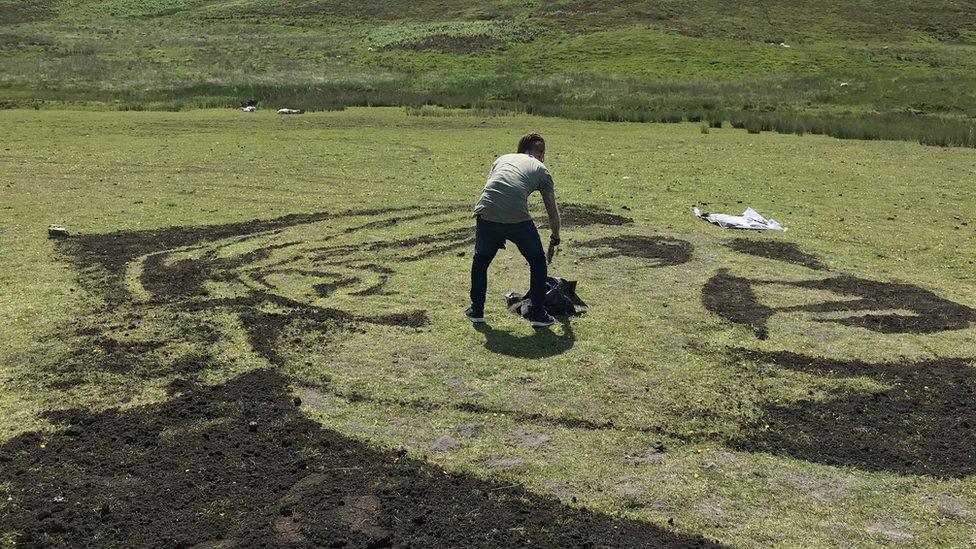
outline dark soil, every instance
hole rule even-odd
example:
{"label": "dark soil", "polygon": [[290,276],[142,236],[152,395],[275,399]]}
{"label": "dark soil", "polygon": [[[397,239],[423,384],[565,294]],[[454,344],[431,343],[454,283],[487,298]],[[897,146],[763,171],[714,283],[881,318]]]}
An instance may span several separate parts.
{"label": "dark soil", "polygon": [[832,360],[785,352],[760,352],[739,350],[733,354],[736,360],[775,364],[782,368],[827,377],[869,377],[891,388],[874,392],[857,392],[837,389],[827,401],[801,400],[787,405],[767,404],[755,423],[747,426],[733,445],[737,449],[753,452],[767,452],[834,466],[850,466],[865,470],[940,477],[966,477],[976,473],[976,408],[972,404],[976,398],[976,370],[973,359],[941,359],[919,362],[870,363],[853,360]]}
{"label": "dark soil", "polygon": [[[311,224],[328,219],[355,216],[382,215],[407,211],[416,212],[417,208],[410,207],[380,209],[350,210],[344,213],[321,212],[305,214],[293,214],[267,220],[257,220],[219,225],[174,227],[140,231],[119,231],[114,233],[76,236],[60,243],[61,249],[71,257],[81,272],[90,275],[82,278],[102,287],[106,282],[117,282],[126,265],[136,258],[148,254],[238,236],[254,235],[304,224]],[[429,215],[446,212],[445,208],[423,209]],[[265,253],[274,249],[295,244],[289,243],[266,247]],[[371,228],[369,223],[359,229]],[[101,269],[104,273],[94,272]]]}
{"label": "dark soil", "polygon": [[[578,227],[596,225],[620,226],[619,225],[633,224],[633,219],[615,214],[604,208],[598,206],[567,203],[559,203],[560,220],[562,225],[571,227],[574,226]],[[542,227],[548,227],[547,219],[543,219],[538,226]]]}
{"label": "dark soil", "polygon": [[765,339],[769,336],[766,324],[776,311],[760,303],[752,288],[752,282],[748,279],[734,276],[729,274],[729,270],[724,268],[719,270],[717,274],[707,281],[702,290],[702,301],[706,309],[720,316],[733,323],[752,327],[759,339]]}
{"label": "dark soil", "polygon": [[[403,313],[397,313],[372,316],[355,316],[340,309],[305,306],[297,302],[287,301],[292,310],[287,313],[270,313],[261,311],[255,306],[260,303],[260,297],[253,302],[245,302],[235,301],[232,306],[239,314],[248,336],[252,349],[275,365],[282,365],[282,359],[275,349],[281,334],[289,327],[299,327],[306,332],[328,333],[334,331],[351,329],[356,322],[415,328],[426,326],[429,322],[425,311],[419,310]],[[215,305],[228,305],[219,301]],[[273,300],[280,303],[280,298]]]}
{"label": "dark soil", "polygon": [[205,295],[204,282],[211,280],[231,280],[235,278],[233,271],[238,268],[268,258],[271,250],[259,249],[233,259],[218,258],[216,250],[209,250],[199,259],[183,259],[174,261],[167,265],[168,253],[157,253],[146,258],[140,280],[144,288],[155,296],[172,300]]}
{"label": "dark soil", "polygon": [[[81,282],[109,303],[109,311],[101,311],[76,327],[76,352],[66,360],[48,366],[60,390],[86,382],[86,372],[106,371],[129,376],[133,381],[184,374],[192,379],[215,365],[196,356],[181,360],[167,346],[178,341],[205,350],[223,335],[208,319],[210,312],[227,311],[237,312],[253,350],[274,364],[281,364],[281,356],[274,350],[285,330],[296,329],[321,333],[361,330],[360,324],[367,323],[417,328],[429,323],[425,311],[418,310],[392,314],[358,315],[281,296],[266,278],[274,273],[296,273],[323,281],[315,289],[326,297],[339,288],[356,283],[354,275],[337,280],[335,273],[317,268],[335,265],[363,272],[364,278],[379,275],[379,282],[355,294],[361,296],[384,295],[383,289],[395,271],[394,267],[349,258],[364,246],[320,247],[320,252],[328,257],[310,269],[293,267],[291,259],[260,269],[252,269],[255,263],[267,260],[275,250],[296,246],[298,242],[271,244],[236,257],[219,257],[226,237],[234,242],[271,235],[286,227],[354,215],[394,216],[356,226],[353,232],[388,226],[402,220],[427,219],[445,212],[444,208],[403,208],[330,214],[290,215],[275,219],[206,227],[178,227],[154,231],[125,232],[82,236],[64,243],[62,248],[82,270]],[[440,246],[468,245],[470,228],[405,239],[375,242],[367,246],[372,250],[401,249],[415,254],[397,257],[397,263],[433,256]],[[263,290],[251,289],[247,295],[230,298],[213,298],[207,295],[206,281],[237,281],[244,273],[264,286]],[[128,263],[147,253],[139,282],[152,297],[149,303],[133,303],[120,279]],[[127,332],[145,324],[148,316],[162,322],[163,331],[147,341],[134,339]],[[169,247],[206,246],[192,259],[174,259]],[[262,306],[270,304],[280,309],[274,313],[262,313]],[[326,242],[331,237],[326,233],[315,237]]]}
{"label": "dark soil", "polygon": [[[968,328],[976,319],[976,309],[944,299],[929,291],[911,284],[879,282],[846,275],[818,280],[786,281],[751,279],[731,275],[727,269],[722,269],[704,285],[702,300],[707,309],[734,323],[751,326],[761,340],[766,337],[768,320],[776,313],[794,311],[830,313],[835,312],[852,312],[851,316],[840,318],[821,318],[818,322],[833,323],[862,328],[882,333],[930,333]],[[772,285],[829,291],[845,296],[853,296],[859,299],[831,301],[813,304],[774,308],[761,304],[753,291],[753,286]],[[910,310],[912,315],[883,311],[898,310]]]}
{"label": "dark soil", "polygon": [[257,353],[274,365],[282,365],[283,361],[277,351],[278,337],[288,328],[300,324],[303,330],[326,333],[344,326],[351,321],[351,315],[340,310],[319,308],[311,309],[298,309],[289,313],[271,313],[260,311],[254,306],[244,306],[239,309],[239,316],[246,331],[251,348]]}
{"label": "dark soil", "polygon": [[816,256],[804,252],[794,243],[737,238],[726,244],[729,248],[735,251],[751,255],[801,265],[816,270],[828,270]]}
{"label": "dark soil", "polygon": [[205,320],[192,315],[177,314],[157,310],[160,316],[167,316],[168,329],[155,331],[150,334],[134,334],[129,332],[146,321],[141,314],[131,313],[122,319],[92,315],[93,319],[79,319],[78,333],[70,334],[73,350],[63,359],[45,365],[43,378],[49,380],[55,390],[61,391],[90,382],[89,374],[96,372],[108,372],[125,376],[130,379],[142,381],[179,375],[193,378],[215,365],[198,354],[181,355],[171,352],[170,346],[175,340],[199,349],[206,349],[220,339],[221,333]]}
{"label": "dark soil", "polygon": [[344,277],[333,282],[316,284],[314,287],[319,297],[327,297],[340,288],[352,285],[359,283],[361,279],[357,277]]}
{"label": "dark soil", "polygon": [[385,295],[391,295],[383,290],[388,282],[389,278],[385,275],[381,275],[378,282],[364,289],[352,293],[351,295],[360,296]]}
{"label": "dark soil", "polygon": [[440,468],[393,453],[383,453],[323,428],[300,413],[287,389],[287,379],[272,371],[259,369],[219,386],[174,385],[182,393],[163,404],[93,414],[78,410],[59,413],[51,419],[65,426],[56,433],[26,433],[0,447],[3,464],[0,477],[12,498],[0,519],[0,531],[14,532],[19,546],[183,547],[206,546],[397,547],[511,547],[531,544],[542,547],[683,547],[718,546],[701,538],[674,534],[646,524],[571,508],[508,483],[498,484],[458,473],[444,474]]}
{"label": "dark soil", "polygon": [[672,238],[655,236],[651,237],[632,235],[621,235],[623,236],[607,237],[579,244],[580,247],[595,248],[611,248],[611,250],[597,255],[596,258],[608,258],[625,256],[651,260],[651,267],[662,267],[678,265],[688,262],[692,258],[693,247],[689,242]]}

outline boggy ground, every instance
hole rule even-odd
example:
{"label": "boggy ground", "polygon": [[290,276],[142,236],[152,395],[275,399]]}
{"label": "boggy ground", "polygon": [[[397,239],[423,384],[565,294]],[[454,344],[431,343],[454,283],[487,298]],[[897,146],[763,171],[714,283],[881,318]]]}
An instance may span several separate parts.
{"label": "boggy ground", "polygon": [[75,410],[58,413],[53,419],[65,427],[53,434],[27,433],[0,447],[4,477],[17,504],[0,518],[0,530],[18,533],[17,546],[206,547],[298,546],[319,547],[505,547],[531,545],[546,547],[718,547],[702,538],[674,534],[649,525],[571,508],[512,485],[444,471],[433,465],[405,457],[404,453],[378,451],[321,427],[298,411],[299,400],[289,395],[288,378],[270,370],[256,370],[218,386],[171,385],[174,396],[169,402],[121,412],[113,410],[98,414]]}

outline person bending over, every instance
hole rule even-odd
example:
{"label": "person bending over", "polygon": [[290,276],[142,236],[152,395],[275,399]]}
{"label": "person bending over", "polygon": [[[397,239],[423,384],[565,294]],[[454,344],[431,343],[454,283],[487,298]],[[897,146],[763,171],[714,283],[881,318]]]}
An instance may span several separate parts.
{"label": "person bending over", "polygon": [[[520,139],[516,153],[503,155],[494,161],[483,192],[473,211],[476,222],[475,250],[471,270],[471,305],[464,313],[472,323],[484,322],[484,306],[486,297],[488,268],[499,249],[504,247],[505,241],[513,241],[530,266],[530,283],[529,298],[531,302],[529,319],[534,327],[543,327],[553,324],[554,320],[544,307],[546,290],[547,268],[560,242],[560,220],[555,195],[553,179],[544,163],[545,153],[545,141],[539,133],[528,133]],[[529,213],[527,196],[538,190],[541,194],[548,214],[551,231],[548,252],[544,253],[539,233]]]}

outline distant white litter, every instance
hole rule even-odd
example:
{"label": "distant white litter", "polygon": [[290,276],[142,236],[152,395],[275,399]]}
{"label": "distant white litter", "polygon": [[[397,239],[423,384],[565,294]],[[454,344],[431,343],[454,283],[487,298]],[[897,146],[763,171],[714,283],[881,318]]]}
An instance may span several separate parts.
{"label": "distant white litter", "polygon": [[282,115],[292,115],[303,114],[303,111],[299,109],[282,108],[277,111],[277,114]]}
{"label": "distant white litter", "polygon": [[788,229],[773,219],[767,219],[750,207],[745,210],[742,214],[738,216],[725,214],[713,214],[702,211],[696,207],[693,210],[694,215],[711,223],[724,228],[752,230],[770,230],[785,231]]}

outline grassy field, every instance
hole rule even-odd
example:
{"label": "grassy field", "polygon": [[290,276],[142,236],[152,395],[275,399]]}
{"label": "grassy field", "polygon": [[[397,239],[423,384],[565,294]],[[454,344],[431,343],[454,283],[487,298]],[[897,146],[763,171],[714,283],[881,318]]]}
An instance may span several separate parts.
{"label": "grassy field", "polygon": [[24,2],[0,1],[0,105],[11,107],[70,107],[154,110],[236,106],[251,98],[268,107],[328,109],[352,105],[408,105],[432,103],[454,106],[501,104],[510,109],[578,118],[640,120],[674,116],[780,115],[819,118],[832,115],[825,133],[843,137],[850,118],[868,117],[873,126],[885,126],[883,115],[900,117],[910,132],[887,137],[912,140],[941,133],[930,125],[946,118],[967,123],[968,138],[929,143],[974,146],[972,119],[976,114],[976,5],[972,2],[822,2],[814,9],[801,2],[601,2],[570,0],[516,5],[509,2],[371,2],[367,4],[323,0],[138,2],[126,0]]}
{"label": "grassy field", "polygon": [[[976,388],[976,240],[972,181],[976,173],[976,152],[897,142],[868,142],[716,129],[701,133],[700,125],[584,122],[526,116],[412,116],[400,108],[352,109],[293,117],[211,110],[159,113],[8,110],[0,113],[6,137],[0,149],[0,318],[0,443],[16,463],[44,463],[44,452],[61,447],[67,422],[50,412],[82,407],[94,414],[137,413],[172,400],[182,382],[218,386],[243,373],[269,367],[286,375],[289,393],[300,398],[302,412],[323,427],[380,449],[399,449],[446,472],[499,480],[499,492],[515,484],[574,506],[740,547],[972,546],[976,505],[975,420],[967,403]],[[569,220],[553,271],[578,281],[591,310],[538,332],[505,311],[502,293],[526,290],[527,272],[515,249],[501,251],[489,275],[488,330],[476,330],[464,320],[470,252],[468,215],[490,162],[530,128],[546,135],[560,202],[631,218],[633,223],[614,225]],[[691,216],[691,206],[732,214],[750,206],[790,227],[787,233],[746,235],[721,230]],[[11,545],[20,526],[11,526],[31,488],[8,468],[0,480],[0,522]],[[48,223],[65,223],[73,237],[59,245],[44,235]],[[628,252],[620,236],[648,245],[646,254]],[[97,500],[78,502],[79,514],[99,512]],[[108,17],[140,18],[120,4]],[[199,513],[224,517],[221,502]],[[197,14],[218,8],[190,2]],[[55,25],[38,16],[23,25]]]}

